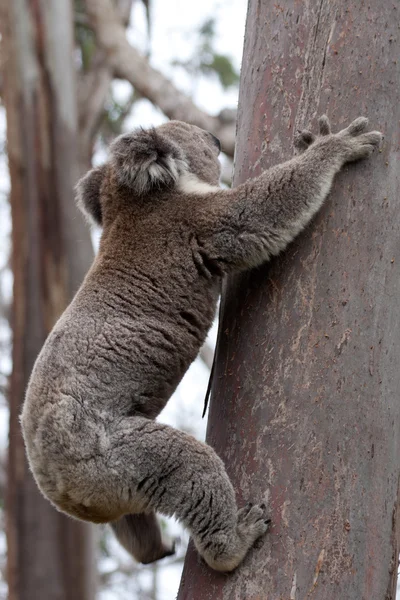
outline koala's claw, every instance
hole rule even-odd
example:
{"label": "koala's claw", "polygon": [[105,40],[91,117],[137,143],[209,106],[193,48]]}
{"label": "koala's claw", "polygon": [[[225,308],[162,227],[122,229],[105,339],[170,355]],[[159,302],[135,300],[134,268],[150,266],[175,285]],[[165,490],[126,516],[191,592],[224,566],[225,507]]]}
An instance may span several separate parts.
{"label": "koala's claw", "polygon": [[238,512],[238,523],[240,524],[245,522],[249,524],[249,523],[262,518],[263,516],[264,510],[261,506],[257,505],[250,505],[250,507],[246,506],[242,510]]}
{"label": "koala's claw", "polygon": [[254,542],[268,531],[271,520],[266,518],[265,509],[258,505],[254,505],[247,513],[243,512],[240,519],[238,514],[238,518],[237,533],[242,540],[246,540],[248,545],[253,546]]}
{"label": "koala's claw", "polygon": [[238,531],[242,534],[254,541],[259,537],[266,532],[271,522],[271,519],[267,518],[266,511],[266,505],[263,503],[259,505],[251,505],[250,503],[238,511]]}
{"label": "koala's claw", "polygon": [[[300,130],[295,134],[294,141],[294,146],[300,153],[306,150],[316,141],[317,137],[308,129]],[[319,126],[319,136],[327,136],[331,134],[331,128],[329,120],[326,115],[322,115],[318,120]]]}
{"label": "koala's claw", "polygon": [[[379,131],[366,132],[369,122],[366,117],[358,117],[345,128],[337,133],[332,134],[330,123],[327,115],[322,115],[319,119],[319,136],[315,136],[308,130],[303,130],[298,132],[295,137],[294,144],[297,150],[301,153],[308,149],[314,142],[323,144],[326,147],[331,147],[334,151],[339,152],[342,161],[341,164],[366,158],[371,155],[374,149],[379,146],[383,139],[383,135]],[[339,145],[336,143],[340,141]]]}
{"label": "koala's claw", "polygon": [[337,134],[337,137],[343,140],[344,144],[345,162],[350,162],[366,158],[371,155],[375,148],[379,147],[383,139],[382,133],[378,131],[364,132],[368,124],[368,119],[361,117],[351,123],[348,127]]}
{"label": "koala's claw", "polygon": [[308,149],[313,143],[319,139],[323,143],[329,142],[322,139],[329,136],[333,139],[341,139],[343,142],[343,156],[344,162],[348,162],[366,158],[372,153],[375,148],[379,146],[384,136],[379,131],[365,132],[368,126],[369,120],[365,117],[358,117],[346,128],[333,135],[327,115],[322,115],[319,119],[319,136],[317,137],[310,131],[306,129],[297,132],[294,139],[294,144],[297,151],[301,153]]}
{"label": "koala's claw", "polygon": [[253,505],[252,503],[248,502],[245,506],[238,511],[237,516],[238,522],[242,522],[241,521],[246,515],[249,512]]}
{"label": "koala's claw", "polygon": [[341,133],[345,135],[349,135],[353,137],[359,136],[360,134],[364,132],[367,127],[369,122],[368,118],[364,117],[358,117],[360,118],[355,119],[348,127],[341,132]]}
{"label": "koala's claw", "polygon": [[316,137],[311,131],[305,129],[303,130],[299,130],[296,134],[294,140],[294,144],[295,148],[301,152],[305,150],[315,141]]}
{"label": "koala's claw", "polygon": [[326,136],[331,134],[331,129],[330,122],[327,116],[326,115],[322,115],[318,120],[319,124],[319,131],[321,136]]}

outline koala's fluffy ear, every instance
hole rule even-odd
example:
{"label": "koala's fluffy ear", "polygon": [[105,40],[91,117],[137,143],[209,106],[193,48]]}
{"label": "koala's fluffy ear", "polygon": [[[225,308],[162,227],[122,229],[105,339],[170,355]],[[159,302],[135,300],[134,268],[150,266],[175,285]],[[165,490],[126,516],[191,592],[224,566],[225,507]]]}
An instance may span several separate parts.
{"label": "koala's fluffy ear", "polygon": [[155,188],[173,187],[183,172],[187,171],[187,165],[182,152],[177,144],[164,135],[153,128],[148,130],[141,129],[129,134],[123,134],[114,141],[111,147],[111,160],[116,169],[116,175],[120,184],[128,187],[138,195],[144,195],[150,192]]}
{"label": "koala's fluffy ear", "polygon": [[107,165],[103,165],[89,171],[84,177],[80,179],[76,186],[76,196],[77,204],[80,209],[89,220],[97,225],[102,226],[102,216],[100,200],[100,190],[106,171]]}

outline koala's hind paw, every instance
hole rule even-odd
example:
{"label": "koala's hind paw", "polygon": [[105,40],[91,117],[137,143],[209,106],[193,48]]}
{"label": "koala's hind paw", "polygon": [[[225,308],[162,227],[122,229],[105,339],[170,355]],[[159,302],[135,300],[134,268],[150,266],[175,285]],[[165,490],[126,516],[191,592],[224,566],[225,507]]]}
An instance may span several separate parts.
{"label": "koala's hind paw", "polygon": [[265,504],[255,505],[248,503],[246,506],[238,511],[238,519],[237,528],[239,536],[247,540],[247,542],[250,546],[257,539],[267,531],[271,521],[267,516]]}
{"label": "koala's hind paw", "polygon": [[218,571],[229,572],[234,570],[242,561],[255,542],[259,538],[268,530],[271,521],[267,516],[265,504],[255,505],[249,503],[238,511],[236,527],[228,537],[225,532],[218,532],[213,535],[207,540],[205,551],[200,552],[207,563],[214,569]]}

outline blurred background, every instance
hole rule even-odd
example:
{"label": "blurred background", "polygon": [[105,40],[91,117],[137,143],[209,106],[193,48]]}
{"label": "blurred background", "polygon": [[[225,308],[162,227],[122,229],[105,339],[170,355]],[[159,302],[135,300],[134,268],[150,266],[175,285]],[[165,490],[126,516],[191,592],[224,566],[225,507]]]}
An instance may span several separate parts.
{"label": "blurred background", "polygon": [[[178,539],[176,556],[149,566],[136,565],[114,539],[108,527],[69,533],[64,530],[76,526],[71,520],[46,528],[53,510],[36,492],[21,454],[21,442],[17,418],[31,364],[54,320],[70,299],[96,251],[100,232],[83,227],[83,219],[74,206],[73,185],[91,166],[104,162],[108,146],[115,136],[139,126],[157,125],[171,118],[191,121],[221,137],[225,152],[221,155],[224,185],[230,186],[232,168],[239,75],[247,5],[246,0],[204,0],[195,4],[182,0],[139,0],[61,1],[56,10],[51,0],[2,0],[0,106],[0,489],[0,599],[64,598],[63,592],[50,592],[50,574],[58,566],[66,578],[77,577],[73,564],[78,555],[83,589],[90,584],[90,591],[65,594],[65,598],[112,600],[170,600],[176,597],[188,539],[186,534],[173,520],[163,520],[165,534]],[[201,417],[216,337],[216,324],[200,354],[159,419],[204,439],[206,420]],[[62,300],[47,304],[58,284],[57,275],[45,266],[47,257],[59,254],[58,265],[66,260],[69,280]],[[61,121],[65,114],[76,123],[73,144],[67,144]],[[63,228],[57,220],[63,214],[71,226],[70,240],[64,246],[57,243],[58,231],[63,238]],[[25,296],[32,305],[29,325],[18,322],[18,315],[23,308]],[[10,474],[7,482],[7,456],[10,436]],[[21,480],[14,476],[19,464],[24,472]],[[84,554],[73,540],[84,539]],[[41,591],[26,590],[35,580]],[[28,271],[33,275],[28,283],[21,274]],[[7,572],[7,540],[11,549]],[[43,324],[33,327],[36,316]],[[61,178],[59,162],[65,167]],[[15,344],[12,350],[13,327]]]}
{"label": "blurred background", "polygon": [[[195,3],[184,0],[0,0],[0,455],[0,600],[171,600],[176,597],[188,540],[187,534],[172,520],[162,519],[165,535],[177,539],[177,555],[150,566],[137,565],[114,539],[108,527],[93,527],[73,521],[56,512],[37,490],[26,463],[18,419],[29,375],[36,357],[50,329],[72,297],[92,262],[101,232],[89,229],[74,204],[74,186],[83,173],[106,160],[108,146],[115,136],[139,126],[158,125],[169,119],[181,119],[205,128],[222,140],[222,184],[230,186],[233,162],[239,77],[247,6],[247,0],[204,0]],[[203,439],[207,421],[201,417],[217,333],[216,322],[203,349],[159,419]]]}

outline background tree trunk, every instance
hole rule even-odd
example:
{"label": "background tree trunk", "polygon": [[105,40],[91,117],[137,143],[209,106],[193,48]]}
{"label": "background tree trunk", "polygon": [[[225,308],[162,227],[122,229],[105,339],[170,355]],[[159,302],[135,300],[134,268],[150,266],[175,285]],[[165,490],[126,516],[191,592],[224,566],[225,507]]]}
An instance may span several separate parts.
{"label": "background tree trunk", "polygon": [[8,574],[9,600],[91,600],[95,594],[93,543],[91,529],[58,513],[40,494],[28,469],[18,419],[28,380],[34,361],[49,331],[77,288],[91,261],[92,251],[89,234],[77,212],[73,198],[73,186],[78,176],[77,112],[73,54],[72,8],[69,0],[2,0],[3,61],[5,74],[4,95],[7,113],[8,153],[11,182],[11,199],[13,230],[12,264],[14,276],[13,329],[13,367],[10,395],[10,438],[7,507]]}
{"label": "background tree trunk", "polygon": [[394,2],[351,0],[315,0],[294,3],[250,0],[242,71],[235,178],[237,184],[292,155],[293,131],[308,125],[326,111],[336,131],[361,114],[369,115],[372,127],[386,132],[383,151],[364,163],[344,168],[322,212],[282,258],[266,267],[230,280],[225,289],[207,438],[225,461],[241,505],[248,499],[269,500],[273,529],[232,576],[217,574],[199,563],[193,547],[188,555],[178,599],[298,600],[392,600],[395,596],[400,530],[399,510],[400,440],[399,366],[400,326],[398,311],[400,292],[399,132],[400,110],[400,6]]}

